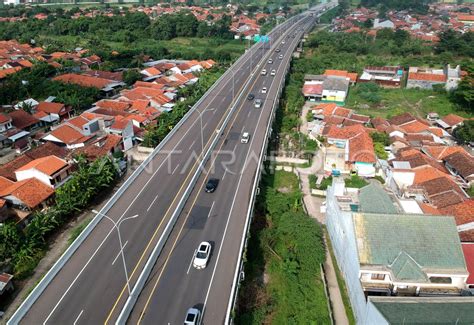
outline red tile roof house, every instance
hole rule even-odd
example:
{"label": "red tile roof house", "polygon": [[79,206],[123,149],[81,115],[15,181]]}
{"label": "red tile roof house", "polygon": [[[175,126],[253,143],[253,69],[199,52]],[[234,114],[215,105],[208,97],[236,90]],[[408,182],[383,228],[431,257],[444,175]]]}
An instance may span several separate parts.
{"label": "red tile roof house", "polygon": [[22,110],[16,110],[9,113],[8,114],[12,120],[12,122],[13,126],[20,130],[29,131],[33,130],[40,126],[40,121],[36,118],[30,114]]}
{"label": "red tile roof house", "polygon": [[468,188],[474,185],[474,157],[467,153],[463,152],[455,152],[443,158],[445,165],[452,175],[456,176],[456,178],[460,185],[465,188]]}
{"label": "red tile roof house", "polygon": [[439,214],[449,215],[454,217],[460,237],[461,237],[461,241],[467,241],[474,242],[474,237],[470,236],[474,233],[474,199],[471,198],[459,203],[447,206],[447,207],[439,209]]}
{"label": "red tile roof house", "polygon": [[90,76],[71,73],[67,73],[53,78],[54,80],[59,81],[64,83],[68,83],[77,84],[86,87],[92,87],[101,90],[104,96],[108,97],[114,95],[117,91],[126,86],[127,85],[123,82],[97,77]]}
{"label": "red tile roof house", "polygon": [[88,161],[93,161],[101,157],[106,156],[112,156],[114,153],[122,151],[123,142],[122,141],[122,137],[114,134],[109,134],[97,139],[81,148],[79,148],[73,152],[73,155],[84,155]]}
{"label": "red tile roof house", "polygon": [[36,159],[26,164],[15,171],[17,181],[20,181],[34,177],[43,183],[53,188],[56,188],[64,184],[71,176],[71,166],[64,160],[53,155],[48,156]]}
{"label": "red tile roof house", "polygon": [[[70,107],[66,107],[65,105],[61,103],[47,102],[40,102],[36,108],[35,109],[36,113],[42,112],[46,114],[47,114],[48,118],[47,122],[52,123],[59,121],[61,121],[65,119],[70,118],[71,109]],[[44,119],[39,118],[43,121]]]}
{"label": "red tile roof house", "polygon": [[124,150],[126,151],[133,147],[134,134],[133,123],[132,121],[124,118],[120,116],[116,116],[114,122],[107,130],[108,133],[117,135],[121,136],[123,140]]}
{"label": "red tile roof house", "polygon": [[334,126],[330,126],[328,130],[323,134],[327,139],[327,145],[323,149],[325,152],[325,157],[324,170],[328,172],[338,171],[341,173],[348,173],[355,170],[359,176],[367,177],[371,177],[375,176],[375,169],[376,157],[374,151],[372,139],[366,129],[360,124],[341,128]]}
{"label": "red tile roof house", "polygon": [[17,214],[18,223],[26,224],[32,213],[37,210],[41,210],[50,204],[54,194],[54,189],[35,178],[30,178],[16,182],[8,182],[7,185],[0,188],[0,197],[7,202],[7,205]]}
{"label": "red tile roof house", "polygon": [[469,288],[474,290],[474,243],[463,243],[461,244],[466,264],[468,272],[469,272],[469,276],[466,282],[466,284]]}
{"label": "red tile roof house", "polygon": [[82,133],[76,128],[67,124],[63,124],[53,130],[48,134],[41,139],[44,141],[50,141],[55,143],[61,146],[64,146],[68,149],[72,149],[82,147],[94,137],[90,135],[86,135]]}
{"label": "red tile roof house", "polygon": [[409,88],[432,89],[434,85],[446,85],[447,78],[444,73],[443,69],[430,69],[426,68],[410,67],[408,75],[406,88],[411,89]]}
{"label": "red tile roof house", "polygon": [[437,119],[435,123],[445,130],[450,131],[454,130],[455,128],[459,126],[463,123],[465,119],[462,117],[455,114],[451,114],[447,115],[441,119]]}

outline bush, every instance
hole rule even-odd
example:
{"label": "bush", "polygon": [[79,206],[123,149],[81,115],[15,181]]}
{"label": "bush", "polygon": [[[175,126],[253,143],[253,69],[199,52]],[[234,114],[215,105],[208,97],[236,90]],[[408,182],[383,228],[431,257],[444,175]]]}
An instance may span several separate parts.
{"label": "bush", "polygon": [[362,178],[356,175],[352,175],[349,179],[345,179],[345,185],[346,187],[355,188],[361,188],[369,184]]}

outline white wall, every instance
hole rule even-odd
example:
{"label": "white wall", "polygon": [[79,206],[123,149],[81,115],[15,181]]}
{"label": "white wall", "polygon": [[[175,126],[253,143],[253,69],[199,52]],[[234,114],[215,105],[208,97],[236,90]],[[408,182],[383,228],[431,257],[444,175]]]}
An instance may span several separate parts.
{"label": "white wall", "polygon": [[20,171],[15,171],[16,179],[19,181],[31,178],[35,178],[39,180],[45,184],[51,187],[52,187],[50,179],[48,175],[44,174],[33,168],[28,170]]}
{"label": "white wall", "polygon": [[340,210],[334,195],[334,186],[328,187],[327,198],[326,225],[332,244],[338,265],[344,277],[352,307],[358,324],[363,324],[365,320],[365,313],[366,305],[365,296],[359,278],[360,264],[358,258],[357,248],[352,218],[352,213]]}

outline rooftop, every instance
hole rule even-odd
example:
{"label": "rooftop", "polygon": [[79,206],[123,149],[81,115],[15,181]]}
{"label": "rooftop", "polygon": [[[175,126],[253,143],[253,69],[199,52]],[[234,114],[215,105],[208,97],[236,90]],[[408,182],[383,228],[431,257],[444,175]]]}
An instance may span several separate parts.
{"label": "rooftop", "polygon": [[[423,271],[428,270],[466,273],[466,268],[458,234],[453,217],[398,214],[394,215],[386,214],[371,214],[353,213],[354,227],[356,236],[360,263],[364,265],[380,265],[388,267],[398,265],[401,257],[405,262],[409,261],[412,263],[402,263],[404,267],[398,268],[405,279],[410,276],[418,280],[418,273],[405,268],[415,264]],[[388,233],[397,234],[396,236],[388,235]]]}
{"label": "rooftop", "polygon": [[365,186],[359,190],[360,211],[366,213],[379,213],[394,214],[398,213],[397,209],[394,204],[390,197],[379,184],[375,182],[371,182],[369,185]]}
{"label": "rooftop", "polygon": [[369,299],[386,320],[390,324],[472,324],[474,321],[474,297],[379,297],[371,296]]}

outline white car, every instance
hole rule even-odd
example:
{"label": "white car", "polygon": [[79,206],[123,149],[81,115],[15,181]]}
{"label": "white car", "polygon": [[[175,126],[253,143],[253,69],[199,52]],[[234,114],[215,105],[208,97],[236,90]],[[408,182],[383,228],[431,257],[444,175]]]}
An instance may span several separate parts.
{"label": "white car", "polygon": [[248,132],[244,132],[242,135],[241,139],[241,143],[248,143],[249,139],[250,136]]}
{"label": "white car", "polygon": [[279,58],[280,60],[283,59],[283,55],[279,55]]}
{"label": "white car", "polygon": [[184,325],[196,325],[200,324],[201,319],[201,313],[199,309],[195,308],[189,308],[187,312],[186,317],[184,321]]}
{"label": "white car", "polygon": [[266,94],[267,92],[267,88],[265,87],[263,87],[261,91],[263,93],[261,94]]}
{"label": "white car", "polygon": [[255,103],[255,108],[260,108],[262,103],[261,99],[257,99],[256,101],[255,99],[254,105]]}
{"label": "white car", "polygon": [[211,250],[211,244],[208,242],[201,242],[194,258],[193,265],[196,269],[202,269],[206,268],[209,258]]}
{"label": "white car", "polygon": [[272,59],[268,59],[267,63],[268,61],[268,64],[272,64],[273,62],[273,60]]}
{"label": "white car", "polygon": [[277,75],[276,74],[276,70],[274,69],[272,70],[271,71],[270,75],[273,76]]}
{"label": "white car", "polygon": [[266,73],[266,69],[264,69],[261,71],[261,75],[265,76],[267,72]]}

